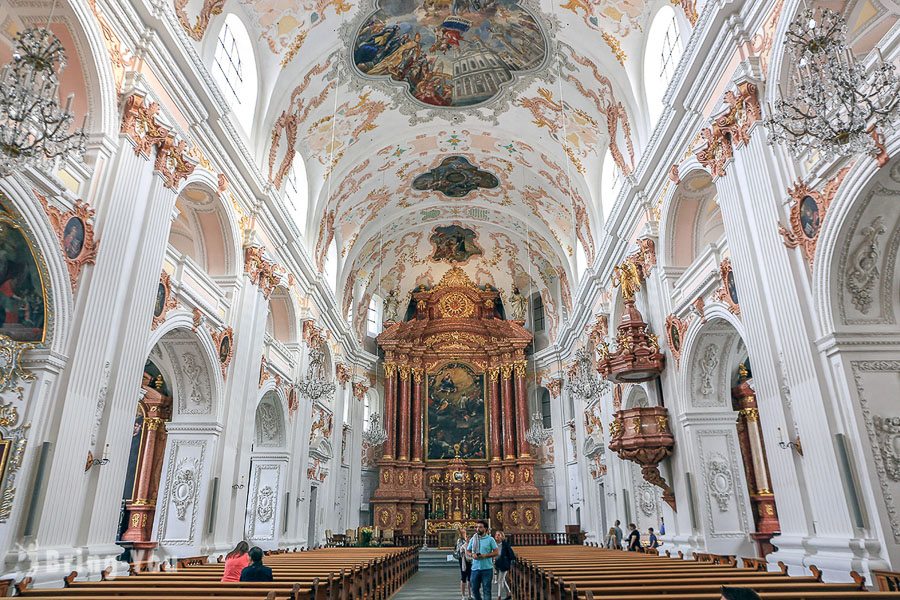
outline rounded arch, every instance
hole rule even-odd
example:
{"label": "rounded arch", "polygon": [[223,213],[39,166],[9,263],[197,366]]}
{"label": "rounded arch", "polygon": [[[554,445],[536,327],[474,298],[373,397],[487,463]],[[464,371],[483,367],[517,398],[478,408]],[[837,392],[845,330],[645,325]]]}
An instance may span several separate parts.
{"label": "rounded arch", "polygon": [[650,400],[646,390],[643,385],[635,384],[629,390],[623,407],[626,409],[651,406]]}
{"label": "rounded arch", "polygon": [[666,267],[687,268],[710,244],[715,245],[725,235],[724,224],[717,200],[717,188],[707,171],[699,168],[693,168],[683,177],[664,205],[662,222],[660,229],[660,242],[662,249],[659,253],[661,264]]}
{"label": "rounded arch", "polygon": [[269,301],[269,312],[267,317],[266,332],[275,339],[284,344],[296,343],[299,339],[298,332],[298,322],[297,311],[291,294],[285,287],[279,286],[272,294]]}
{"label": "rounded arch", "polygon": [[288,443],[285,419],[286,398],[283,397],[283,393],[273,385],[264,386],[256,407],[254,425],[254,451],[258,451],[262,448],[269,450],[282,450],[286,448]]}
{"label": "rounded arch", "polygon": [[[874,160],[858,161],[847,174],[829,207],[818,236],[813,262],[812,289],[818,335],[825,335],[843,330],[859,332],[870,331],[884,333],[884,325],[896,321],[895,315],[900,313],[899,299],[895,291],[900,285],[900,269],[896,268],[896,257],[900,240],[900,164],[888,163],[887,168],[879,168]],[[900,136],[894,135],[886,147],[889,153],[900,152]]]}
{"label": "rounded arch", "polygon": [[239,229],[232,213],[222,200],[211,181],[211,174],[205,171],[201,174],[188,180],[179,193],[176,203],[178,214],[171,224],[168,244],[183,255],[191,258],[207,274],[214,277],[229,277],[237,275],[240,271],[242,263]]}
{"label": "rounded arch", "polygon": [[173,417],[212,422],[218,422],[223,412],[224,380],[214,342],[208,331],[202,328],[193,331],[192,315],[183,309],[169,313],[165,322],[152,332],[148,345],[147,355],[159,358],[157,363],[164,375],[168,375],[173,395]]}
{"label": "rounded arch", "polygon": [[[30,185],[23,182],[20,175],[16,174],[0,180],[0,199],[12,218],[21,226],[22,233],[31,245],[44,288],[45,306],[44,314],[45,324],[44,344],[48,349],[66,355],[70,324],[74,307],[74,301],[68,268],[58,237],[41,205],[36,199]],[[84,267],[78,279],[83,280],[86,276]]]}

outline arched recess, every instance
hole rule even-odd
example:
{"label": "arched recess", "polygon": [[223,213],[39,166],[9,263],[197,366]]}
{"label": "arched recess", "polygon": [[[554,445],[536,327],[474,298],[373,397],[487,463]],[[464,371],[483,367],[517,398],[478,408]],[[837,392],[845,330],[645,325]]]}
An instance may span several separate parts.
{"label": "arched recess", "polygon": [[661,229],[662,262],[664,266],[683,270],[688,267],[711,246],[716,246],[724,235],[724,225],[717,200],[717,189],[708,173],[704,170],[698,168],[690,171],[685,175],[664,207]]}
{"label": "arched recess", "polygon": [[685,415],[673,458],[682,470],[693,474],[695,494],[686,501],[700,503],[696,508],[698,534],[705,538],[707,551],[717,553],[756,555],[750,536],[756,529],[742,450],[738,435],[737,414],[733,406],[732,389],[736,384],[739,364],[747,362],[747,349],[743,341],[741,324],[725,308],[715,305],[707,309],[705,325],[693,320],[685,336],[675,409],[669,407],[673,414]]}
{"label": "arched recess", "polygon": [[[896,509],[900,500],[900,471],[896,468],[900,438],[900,413],[896,399],[896,384],[900,369],[900,274],[898,258],[900,247],[900,163],[891,162],[879,170],[873,161],[859,161],[863,163],[849,172],[823,219],[813,262],[813,289],[820,346],[828,375],[833,378],[835,430],[845,435],[848,459],[858,478],[859,499],[865,513],[869,515],[867,537],[884,540],[883,547],[872,551],[872,555],[894,564],[900,559],[900,517]],[[897,153],[897,137],[889,151]]]}
{"label": "arched recess", "polygon": [[[210,477],[219,430],[216,421],[221,412],[222,383],[221,372],[211,339],[205,331],[192,332],[190,318],[185,314],[171,316],[153,335],[145,369],[141,404],[150,407],[139,427],[136,419],[128,474],[135,482],[132,488],[125,487],[128,533],[129,541],[155,541],[162,550],[181,553],[186,546],[197,550],[204,541],[202,524],[207,521],[209,487],[202,484]],[[127,497],[129,492],[140,489],[140,482],[158,482],[158,490],[151,484],[148,489],[151,497]],[[149,518],[135,531],[135,519],[149,512]],[[165,426],[158,425],[160,419],[166,422]]]}
{"label": "arched recess", "polygon": [[298,329],[298,319],[291,294],[286,288],[280,286],[272,293],[269,303],[269,310],[266,325],[266,332],[282,344],[290,344],[295,343],[299,340]]}
{"label": "arched recess", "polygon": [[643,385],[634,384],[629,391],[624,406],[625,409],[644,407],[650,407],[651,405],[649,397]]}
{"label": "arched recess", "polygon": [[170,246],[184,256],[189,257],[207,274],[214,277],[231,277],[240,272],[242,261],[240,254],[240,236],[232,213],[212,186],[207,182],[197,178],[188,182],[179,194],[176,204],[178,215],[172,223],[168,242]]}
{"label": "arched recess", "polygon": [[282,392],[274,387],[274,383],[268,382],[263,388],[254,416],[253,442],[250,465],[249,488],[245,521],[245,536],[247,540],[265,549],[278,547],[285,509],[284,505],[288,482],[288,433],[285,425],[287,402]]}

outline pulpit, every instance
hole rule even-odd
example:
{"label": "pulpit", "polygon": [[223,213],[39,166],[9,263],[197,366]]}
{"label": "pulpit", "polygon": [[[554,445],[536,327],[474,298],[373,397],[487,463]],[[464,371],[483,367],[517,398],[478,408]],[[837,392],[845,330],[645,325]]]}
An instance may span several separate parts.
{"label": "pulpit", "polygon": [[406,322],[388,322],[376,341],[384,352],[384,413],[387,436],[379,463],[379,486],[372,499],[374,524],[406,534],[423,534],[436,532],[462,526],[472,529],[479,518],[490,519],[491,526],[511,533],[540,531],[540,495],[534,483],[534,459],[525,435],[528,425],[528,411],[525,350],[533,339],[521,322],[499,318],[499,292],[491,287],[478,287],[456,265],[431,289],[421,286],[410,294],[414,315]]}

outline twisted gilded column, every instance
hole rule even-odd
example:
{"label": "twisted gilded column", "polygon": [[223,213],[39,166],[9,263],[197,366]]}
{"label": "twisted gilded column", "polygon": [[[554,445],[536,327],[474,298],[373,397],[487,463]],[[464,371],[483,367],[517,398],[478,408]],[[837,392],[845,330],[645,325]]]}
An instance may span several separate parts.
{"label": "twisted gilded column", "polygon": [[516,434],[518,453],[518,457],[530,457],[529,446],[525,438],[528,427],[528,410],[526,376],[526,361],[522,360],[514,363],[516,407]]}
{"label": "twisted gilded column", "polygon": [[504,459],[511,459],[516,457],[515,448],[514,421],[514,395],[512,378],[513,364],[505,364],[500,367],[502,399],[502,422],[503,444],[503,453]]}
{"label": "twisted gilded column", "polygon": [[489,372],[490,383],[489,392],[490,440],[491,458],[495,461],[499,461],[503,456],[501,442],[501,423],[500,386],[499,381],[500,367],[490,367]]}
{"label": "twisted gilded column", "polygon": [[383,365],[385,377],[384,418],[384,426],[387,434],[387,438],[384,444],[383,458],[388,459],[392,459],[395,455],[395,429],[396,421],[394,408],[396,392],[396,375],[397,367],[395,363],[386,361]]}
{"label": "twisted gilded column", "polygon": [[424,369],[420,368],[413,368],[412,372],[413,378],[413,396],[412,419],[412,458],[413,462],[421,462],[423,457],[423,401]]}
{"label": "twisted gilded column", "polygon": [[410,412],[410,369],[409,365],[402,365],[398,366],[400,382],[399,411],[398,417],[399,425],[397,454],[398,460],[405,461],[409,460],[410,454],[409,446]]}

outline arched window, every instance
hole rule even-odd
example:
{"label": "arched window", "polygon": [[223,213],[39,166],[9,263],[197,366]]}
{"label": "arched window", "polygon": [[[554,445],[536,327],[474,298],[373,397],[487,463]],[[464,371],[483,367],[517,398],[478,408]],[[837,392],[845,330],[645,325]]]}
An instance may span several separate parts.
{"label": "arched window", "polygon": [[367,312],[367,334],[373,337],[380,333],[379,312],[381,301],[380,297],[374,294],[370,300]]}
{"label": "arched window", "polygon": [[551,408],[551,398],[548,390],[541,388],[540,404],[543,422],[543,426],[546,430],[552,427]]}
{"label": "arched window", "polygon": [[540,293],[536,293],[532,295],[532,318],[533,332],[540,332],[544,331],[545,323],[544,324],[545,318],[543,301]]}
{"label": "arched window", "polygon": [[307,212],[309,200],[308,195],[308,183],[305,162],[300,154],[296,153],[286,180],[285,189],[285,200],[289,211],[302,235],[306,236],[306,226]]}
{"label": "arched window", "polygon": [[366,430],[368,429],[371,415],[371,405],[370,394],[365,394],[363,401],[363,429]]}
{"label": "arched window", "polygon": [[683,46],[680,35],[676,14],[673,8],[667,4],[662,6],[656,14],[648,31],[644,60],[644,84],[651,121],[654,125],[661,114],[663,108],[662,99],[674,74],[683,51]]}
{"label": "arched window", "polygon": [[343,424],[348,425],[350,421],[351,411],[350,409],[351,405],[351,400],[352,396],[346,394],[344,395],[343,414]]}
{"label": "arched window", "polygon": [[252,128],[258,89],[257,74],[253,45],[245,27],[239,17],[232,13],[227,16],[223,27],[219,34],[214,57],[213,76],[220,89],[234,112],[238,122],[249,136]]}
{"label": "arched window", "polygon": [[602,165],[600,186],[601,190],[601,209],[604,222],[607,220],[614,206],[623,181],[621,169],[616,164],[613,155],[608,150]]}

